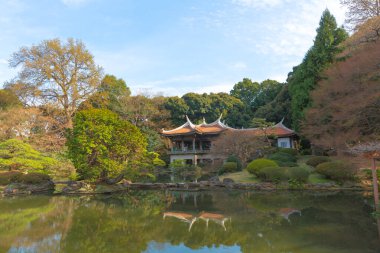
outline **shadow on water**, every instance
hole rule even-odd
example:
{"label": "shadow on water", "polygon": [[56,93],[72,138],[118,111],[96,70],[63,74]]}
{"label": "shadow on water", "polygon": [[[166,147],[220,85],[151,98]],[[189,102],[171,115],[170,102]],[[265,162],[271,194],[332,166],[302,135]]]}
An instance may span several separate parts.
{"label": "shadow on water", "polygon": [[361,253],[380,252],[379,240],[380,222],[372,219],[370,199],[360,194],[346,193],[328,193],[274,192],[270,193],[256,192],[226,191],[202,192],[136,191],[129,194],[119,195],[69,197],[33,196],[0,199],[0,252],[133,252],[209,252],[308,253],[356,252]]}

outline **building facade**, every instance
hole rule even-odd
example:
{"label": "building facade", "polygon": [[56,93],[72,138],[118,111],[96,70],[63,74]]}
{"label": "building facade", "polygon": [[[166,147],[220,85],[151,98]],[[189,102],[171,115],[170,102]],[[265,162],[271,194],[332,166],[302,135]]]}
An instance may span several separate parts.
{"label": "building facade", "polygon": [[[226,157],[212,153],[213,142],[219,138],[223,138],[220,134],[226,131],[237,131],[243,135],[248,132],[253,133],[258,136],[262,136],[264,134],[262,129],[257,128],[239,129],[232,128],[221,122],[221,117],[215,121],[208,124],[203,119],[203,123],[198,125],[192,123],[186,115],[186,123],[179,127],[171,130],[162,130],[161,134],[169,140],[169,148],[170,162],[177,160],[184,160],[189,164],[210,163],[212,164],[218,161],[223,161]],[[297,134],[292,130],[283,125],[282,121],[270,128],[265,129],[266,134],[272,136],[276,139],[276,146],[284,148],[297,148]]]}

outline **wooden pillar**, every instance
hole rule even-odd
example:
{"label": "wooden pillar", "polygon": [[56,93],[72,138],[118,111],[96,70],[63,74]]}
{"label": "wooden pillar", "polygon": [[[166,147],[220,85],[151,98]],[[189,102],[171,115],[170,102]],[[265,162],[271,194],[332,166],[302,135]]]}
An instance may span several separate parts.
{"label": "wooden pillar", "polygon": [[375,158],[372,158],[372,175],[373,183],[374,199],[376,211],[380,211],[379,202],[379,194],[378,190],[377,173],[376,162]]}
{"label": "wooden pillar", "polygon": [[201,152],[203,150],[202,141],[200,139],[199,144]]}
{"label": "wooden pillar", "polygon": [[193,143],[192,144],[193,148],[193,152],[195,152],[195,135],[193,138]]}
{"label": "wooden pillar", "polygon": [[184,151],[184,140],[182,138],[181,143],[181,150]]}

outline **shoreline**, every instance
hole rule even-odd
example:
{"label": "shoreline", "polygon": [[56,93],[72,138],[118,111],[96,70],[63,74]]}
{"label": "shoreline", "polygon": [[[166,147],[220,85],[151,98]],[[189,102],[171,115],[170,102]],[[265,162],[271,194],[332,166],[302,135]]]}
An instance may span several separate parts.
{"label": "shoreline", "polygon": [[230,190],[261,191],[319,191],[332,191],[330,192],[343,191],[372,192],[373,188],[359,183],[346,183],[342,185],[339,185],[335,183],[326,183],[304,184],[296,187],[288,184],[288,183],[277,184],[271,183],[246,183],[224,182],[201,181],[196,183],[195,182],[181,183],[121,183],[112,185],[102,184],[92,184],[81,181],[70,181],[66,182],[50,182],[38,185],[12,184],[0,188],[0,196],[8,196],[27,195],[43,193],[51,193],[54,195],[80,195],[103,194],[110,194],[123,192],[131,190],[158,190],[181,191],[191,191],[195,192],[199,191],[218,190],[222,189]]}

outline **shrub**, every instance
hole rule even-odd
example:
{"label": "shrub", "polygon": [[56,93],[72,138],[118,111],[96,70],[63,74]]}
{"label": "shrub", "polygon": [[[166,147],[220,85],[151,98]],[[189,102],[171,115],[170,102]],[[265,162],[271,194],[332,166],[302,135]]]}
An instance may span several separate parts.
{"label": "shrub", "polygon": [[52,158],[43,155],[39,152],[34,149],[28,144],[16,139],[10,139],[0,143],[0,170],[16,170],[29,171],[33,170],[48,171],[59,165],[58,161]]}
{"label": "shrub", "polygon": [[19,177],[23,174],[20,172],[15,171],[12,171],[8,172],[4,172],[0,173],[0,185],[7,185],[13,182],[14,182],[18,181]]}
{"label": "shrub", "polygon": [[261,159],[257,159],[249,163],[246,168],[249,173],[253,174],[258,175],[259,171],[264,168],[267,167],[278,167],[278,164],[274,161],[268,159],[262,158]]}
{"label": "shrub", "polygon": [[221,169],[219,170],[219,174],[221,175],[225,173],[227,173],[234,172],[238,170],[238,166],[236,162],[227,162],[223,164]]}
{"label": "shrub", "polygon": [[335,161],[333,162],[327,162],[319,164],[316,168],[316,172],[317,172],[325,176],[325,177],[339,182],[348,181],[354,180],[355,176],[355,170],[352,165],[339,161]]}
{"label": "shrub", "polygon": [[325,156],[317,156],[310,158],[306,163],[306,164],[311,166],[313,167],[317,167],[319,164],[327,162],[329,162],[332,160],[329,157]]}
{"label": "shrub", "polygon": [[285,181],[288,180],[288,176],[286,172],[286,169],[281,167],[275,166],[273,167],[265,167],[259,170],[258,174],[257,175],[260,179],[264,181],[275,182]]}
{"label": "shrub", "polygon": [[303,183],[307,182],[308,178],[309,178],[310,172],[307,168],[303,167],[291,167],[287,168],[287,173],[290,180],[293,180],[297,182],[301,182]]}
{"label": "shrub", "polygon": [[50,176],[47,175],[43,173],[33,172],[26,174],[22,174],[17,180],[17,182],[28,184],[37,184],[46,182],[51,180]]}
{"label": "shrub", "polygon": [[298,150],[290,148],[278,148],[278,152],[282,153],[286,153],[291,155],[293,156],[297,156],[298,154]]}
{"label": "shrub", "polygon": [[234,155],[230,155],[227,159],[226,162],[235,162],[237,165],[237,169],[235,170],[240,171],[242,170],[242,164],[239,158]]}
{"label": "shrub", "polygon": [[268,158],[274,161],[276,161],[279,166],[283,166],[292,167],[297,166],[296,162],[297,160],[295,156],[288,153],[281,152],[277,152],[268,156]]}

